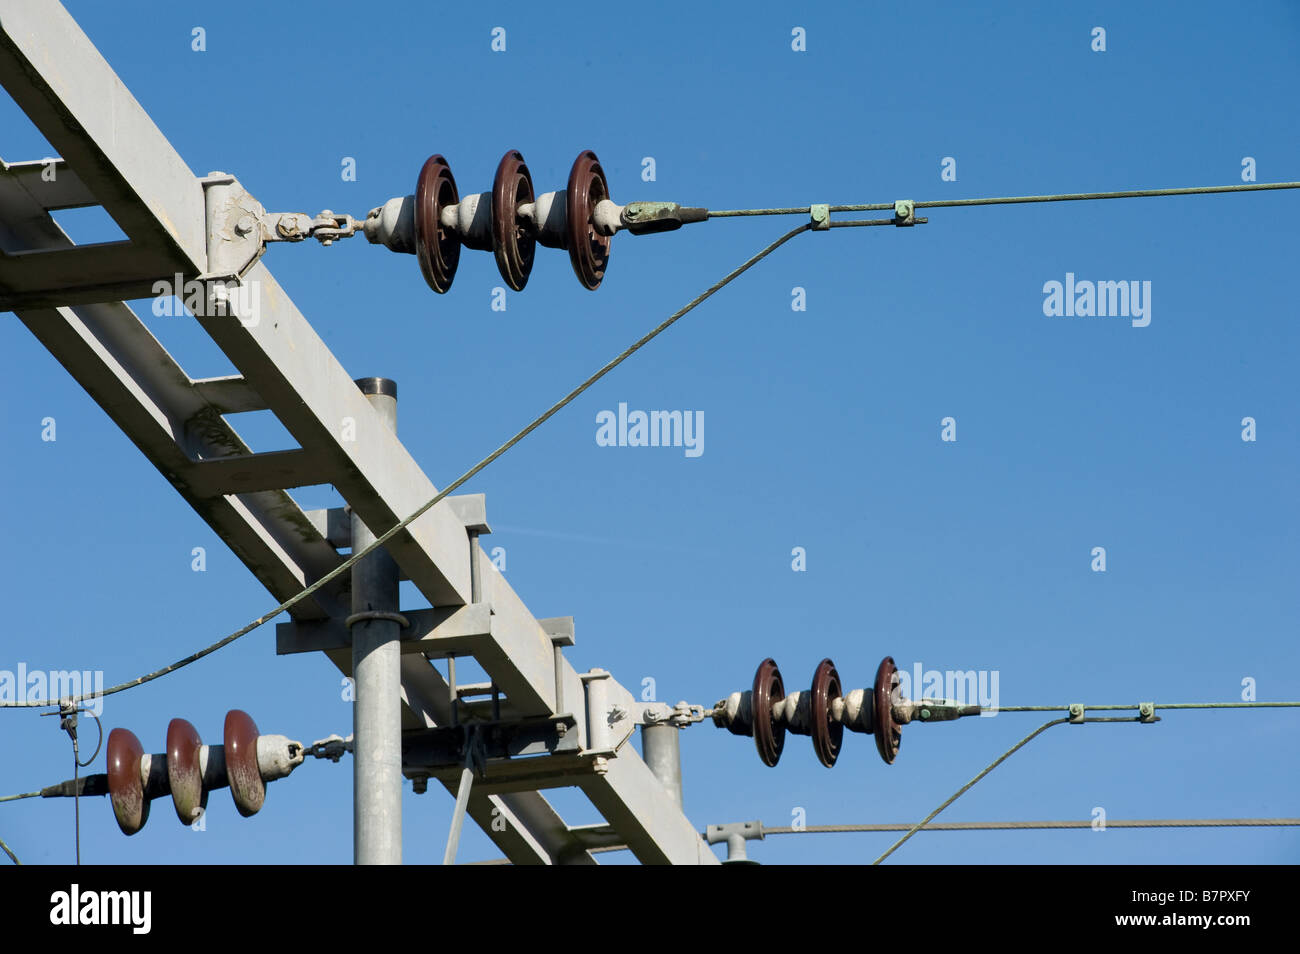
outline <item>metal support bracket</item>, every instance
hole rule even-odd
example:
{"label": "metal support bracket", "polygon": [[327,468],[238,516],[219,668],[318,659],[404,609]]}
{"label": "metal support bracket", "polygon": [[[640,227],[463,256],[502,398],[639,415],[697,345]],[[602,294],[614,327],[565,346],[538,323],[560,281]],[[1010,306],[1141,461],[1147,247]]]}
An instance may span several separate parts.
{"label": "metal support bracket", "polygon": [[897,200],[894,204],[894,225],[902,227],[916,225],[917,221],[915,215],[915,207],[914,200]]}
{"label": "metal support bracket", "polygon": [[727,864],[758,864],[747,857],[745,841],[750,840],[765,840],[765,833],[761,821],[750,821],[741,823],[731,823],[723,825],[709,825],[706,829],[706,839],[709,844],[726,843],[728,848]]}

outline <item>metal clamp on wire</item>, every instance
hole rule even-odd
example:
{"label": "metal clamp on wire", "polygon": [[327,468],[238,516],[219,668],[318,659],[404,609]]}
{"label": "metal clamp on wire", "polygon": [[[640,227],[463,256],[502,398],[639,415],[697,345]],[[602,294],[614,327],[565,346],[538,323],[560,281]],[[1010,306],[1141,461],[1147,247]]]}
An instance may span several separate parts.
{"label": "metal clamp on wire", "polygon": [[915,216],[915,204],[913,200],[897,200],[894,204],[894,215],[893,224],[901,227],[912,226],[916,224],[917,220]]}
{"label": "metal clamp on wire", "polygon": [[633,235],[650,234],[678,230],[685,224],[705,221],[709,218],[708,209],[695,207],[684,207],[676,203],[666,202],[632,202],[624,206],[620,214],[620,225]]}
{"label": "metal clamp on wire", "polygon": [[[336,214],[327,208],[313,218],[303,213],[274,213],[266,215],[261,229],[263,241],[270,242],[278,241],[299,242],[309,238],[316,238],[324,246],[330,246],[335,240],[350,237],[363,229],[363,221],[346,214]],[[252,230],[254,224],[251,216],[245,216],[235,227],[242,235]]]}
{"label": "metal clamp on wire", "polygon": [[327,759],[335,763],[339,762],[344,754],[353,751],[353,739],[351,735],[345,739],[335,734],[315,742],[310,746],[304,749],[303,755],[321,759]]}
{"label": "metal clamp on wire", "polygon": [[383,611],[365,611],[348,616],[345,620],[345,626],[350,630],[356,623],[374,620],[384,620],[397,623],[402,630],[409,629],[411,625],[408,618],[399,613]]}

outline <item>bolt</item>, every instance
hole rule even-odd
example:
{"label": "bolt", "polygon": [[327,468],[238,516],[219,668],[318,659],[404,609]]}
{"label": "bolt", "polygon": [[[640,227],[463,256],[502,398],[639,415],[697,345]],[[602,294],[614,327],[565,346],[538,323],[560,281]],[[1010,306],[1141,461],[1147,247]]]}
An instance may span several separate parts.
{"label": "bolt", "polygon": [[428,780],[428,776],[417,776],[412,779],[413,792],[416,794],[424,794],[427,792]]}
{"label": "bolt", "polygon": [[931,717],[931,713],[929,709],[923,708],[920,713],[920,716],[923,721],[927,720]]}
{"label": "bolt", "polygon": [[255,221],[251,215],[245,214],[237,222],[235,226],[236,233],[242,236],[245,236],[252,232],[256,225]]}

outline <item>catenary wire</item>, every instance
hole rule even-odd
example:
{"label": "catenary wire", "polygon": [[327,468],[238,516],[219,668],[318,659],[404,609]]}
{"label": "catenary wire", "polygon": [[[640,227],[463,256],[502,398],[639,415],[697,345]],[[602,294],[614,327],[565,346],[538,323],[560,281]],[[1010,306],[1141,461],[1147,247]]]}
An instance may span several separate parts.
{"label": "catenary wire", "polygon": [[[1107,828],[1153,829],[1176,828],[1291,827],[1300,827],[1300,818],[1229,818],[1225,819],[1155,819],[1121,820],[1107,819],[1103,825]],[[923,831],[983,831],[1081,829],[1093,827],[1096,823],[1090,820],[1064,820],[1060,821],[1003,821],[938,823],[924,825]],[[916,826],[908,823],[888,824],[859,824],[794,827],[763,827],[764,835],[814,833],[905,832]]]}
{"label": "catenary wire", "polygon": [[873,866],[880,864],[925,825],[1008,758],[1039,735],[1052,727],[1070,722],[1069,718],[1060,718],[1045,723],[1017,743],[1000,756],[933,811],[920,822],[913,826],[887,850],[873,862]]}
{"label": "catenary wire", "polygon": [[[1235,185],[1085,193],[1071,193],[1040,195],[921,201],[913,202],[914,209],[1002,205],[1129,198],[1154,197],[1295,189],[1300,188],[1300,182],[1277,182]],[[766,216],[808,214],[809,206],[721,210],[708,210],[709,218]],[[894,203],[878,203],[828,206],[830,213],[894,210]]]}
{"label": "catenary wire", "polygon": [[[190,665],[255,630],[326,585],[382,545],[502,455],[668,327],[795,236],[812,228],[807,222],[773,242],[737,267],[601,368],[486,457],[403,520],[329,572],[270,611],[222,639],[163,668],[97,692],[62,701],[75,703],[131,689]],[[1300,188],[1300,182],[1285,182],[1167,189],[986,198],[913,202],[913,208],[928,208],[1204,194]],[[809,213],[808,207],[709,211],[711,218]],[[829,212],[882,211],[895,208],[892,203],[829,206]],[[0,702],[0,708],[35,708],[58,704],[58,700]],[[889,224],[891,220],[829,221],[829,227],[857,227]]]}
{"label": "catenary wire", "polygon": [[[301,601],[349,570],[359,561],[384,545],[405,528],[504,454],[615,368],[677,321],[787,242],[812,227],[808,222],[783,235],[743,262],[600,368],[549,408],[412,513],[333,569],[271,610],[227,636],[167,666],[129,681],[112,686],[97,693],[86,694],[62,701],[74,703],[110,695],[145,684],[191,664],[237,640]],[[29,708],[59,705],[59,700],[0,702],[0,708]]]}
{"label": "catenary wire", "polygon": [[[498,458],[638,350],[686,314],[795,236],[812,228],[809,222],[784,235],[744,262],[605,365],[541,415],[414,512],[332,570],[267,613],[220,640],[165,667],[94,694],[86,694],[67,701],[74,703],[131,689],[183,668],[237,640],[314,593],[382,545]],[[1149,190],[926,201],[913,203],[914,208],[928,208],[1204,194],[1300,188],[1300,182],[1286,182]],[[797,214],[808,214],[809,207],[759,209],[710,210],[710,218]],[[883,211],[893,209],[893,203],[829,206],[829,212]],[[890,219],[829,222],[831,228],[889,225]],[[0,708],[33,708],[57,704],[57,700],[43,700],[36,702],[0,702]]]}

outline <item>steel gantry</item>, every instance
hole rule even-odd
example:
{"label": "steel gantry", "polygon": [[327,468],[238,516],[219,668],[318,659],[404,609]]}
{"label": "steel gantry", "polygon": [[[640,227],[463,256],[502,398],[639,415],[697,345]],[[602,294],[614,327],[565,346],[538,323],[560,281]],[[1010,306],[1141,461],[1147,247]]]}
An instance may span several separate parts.
{"label": "steel gantry", "polygon": [[[388,384],[375,379],[359,388],[260,260],[263,244],[228,222],[250,198],[231,175],[195,176],[68,13],[54,0],[0,0],[0,82],[62,158],[0,165],[0,310],[12,310],[275,597],[285,601],[344,562],[339,551],[388,531],[438,492],[396,436]],[[378,584],[368,559],[295,605],[277,631],[277,652],[321,651],[352,676],[357,635],[382,648],[378,663],[400,688],[401,706],[379,707],[380,737],[401,731],[394,761],[366,762],[392,790],[400,770],[422,787],[431,777],[460,795],[467,813],[515,863],[595,863],[590,849],[624,844],[644,863],[714,863],[718,860],[681,810],[676,731],[665,731],[666,707],[646,706],[601,669],[579,675],[562,653],[574,641],[571,618],[537,620],[483,554],[476,538],[489,530],[481,494],[447,498],[404,528],[385,547],[396,568]],[[194,380],[178,365],[124,300],[149,297],[175,278],[201,287],[194,318],[237,368],[238,375]],[[75,245],[53,220],[53,210],[101,206],[125,233],[124,241]],[[225,416],[269,409],[299,445],[295,449],[257,453],[247,447]],[[541,792],[556,786],[579,786],[607,821],[606,825],[569,827]],[[394,588],[396,574],[413,582],[434,608],[404,612],[376,606],[374,586]],[[335,486],[351,509],[305,512],[287,491],[321,483]],[[454,656],[472,656],[492,679],[488,686],[454,686]],[[629,741],[637,725],[651,726],[644,739],[653,772]],[[358,860],[401,860],[399,853],[357,851]],[[451,658],[448,680],[432,662]]]}

